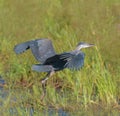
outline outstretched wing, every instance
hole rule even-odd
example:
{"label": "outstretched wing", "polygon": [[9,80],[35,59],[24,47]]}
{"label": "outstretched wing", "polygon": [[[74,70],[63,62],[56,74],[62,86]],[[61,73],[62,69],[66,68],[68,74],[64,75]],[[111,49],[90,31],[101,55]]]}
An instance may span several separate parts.
{"label": "outstretched wing", "polygon": [[31,49],[32,52],[34,56],[39,62],[44,63],[45,60],[50,57],[55,55],[56,54],[53,47],[51,40],[47,39],[35,39],[37,40],[33,40],[29,41],[19,44],[14,47],[14,51],[18,54],[19,54],[26,51],[27,49]]}
{"label": "outstretched wing", "polygon": [[67,61],[64,67],[74,70],[79,70],[82,66],[83,68],[84,63],[84,59],[85,55],[83,52],[81,52],[77,54],[73,53],[67,53],[61,54],[61,59],[67,60]]}

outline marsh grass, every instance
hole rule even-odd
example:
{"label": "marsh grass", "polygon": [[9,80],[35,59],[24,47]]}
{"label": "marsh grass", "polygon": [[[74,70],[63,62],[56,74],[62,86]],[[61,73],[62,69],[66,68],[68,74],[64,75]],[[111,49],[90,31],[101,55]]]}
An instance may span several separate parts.
{"label": "marsh grass", "polygon": [[[0,108],[0,114],[6,116],[13,112],[20,115],[30,115],[30,108],[34,108],[34,115],[40,115],[39,112],[41,112],[41,116],[45,114],[43,111],[52,108],[56,110],[55,115],[57,115],[57,110],[62,109],[68,111],[73,115],[75,111],[77,115],[84,115],[87,111],[91,116],[94,112],[94,110],[100,112],[104,109],[106,112],[112,109],[114,113],[116,109],[120,109],[119,108],[120,91],[119,93],[120,85],[120,80],[119,78],[120,74],[119,59],[120,55],[118,55],[119,47],[119,30],[115,26],[120,23],[118,19],[119,15],[119,8],[120,4],[119,0],[104,0],[99,1],[94,0],[82,1],[83,0],[75,1],[72,0],[68,1],[60,1],[56,0],[50,1],[36,0],[27,2],[10,0],[11,1],[0,1],[0,20],[1,24],[0,29],[0,62],[0,73],[4,78],[6,82],[5,88],[4,88],[7,93],[5,98],[0,98],[0,101],[4,104]],[[86,55],[84,67],[79,71],[71,71],[67,69],[63,71],[57,72],[53,77],[48,80],[47,85],[47,94],[44,100],[40,102],[40,98],[42,91],[40,80],[45,74],[31,71],[31,65],[37,63],[30,51],[28,51],[20,55],[16,55],[13,50],[14,46],[18,43],[29,40],[33,39],[35,38],[50,38],[53,42],[55,48],[58,53],[65,51],[68,51],[73,49],[79,41],[86,41],[89,43],[93,43],[97,46],[84,51]]]}

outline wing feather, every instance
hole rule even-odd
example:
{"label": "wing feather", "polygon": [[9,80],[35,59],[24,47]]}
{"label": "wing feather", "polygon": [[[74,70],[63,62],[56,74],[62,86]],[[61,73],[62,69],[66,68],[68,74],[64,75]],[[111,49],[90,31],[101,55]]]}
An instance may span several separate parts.
{"label": "wing feather", "polygon": [[53,67],[50,65],[44,65],[40,64],[36,64],[32,66],[32,70],[39,72],[49,72],[53,70]]}
{"label": "wing feather", "polygon": [[26,41],[28,42],[25,42],[21,44],[17,44],[14,48],[15,53],[18,54],[25,52],[26,50],[30,48],[30,41]]}
{"label": "wing feather", "polygon": [[81,52],[77,54],[67,53],[61,55],[61,59],[67,60],[67,61],[64,67],[74,70],[79,70],[82,66],[83,68],[84,63],[84,59],[85,55],[83,52]]}
{"label": "wing feather", "polygon": [[37,40],[33,40],[29,41],[19,44],[14,47],[14,51],[18,54],[19,54],[26,51],[27,49],[31,49],[32,52],[34,56],[39,62],[44,63],[45,60],[50,57],[55,55],[56,54],[53,47],[51,40],[47,39],[35,39]]}

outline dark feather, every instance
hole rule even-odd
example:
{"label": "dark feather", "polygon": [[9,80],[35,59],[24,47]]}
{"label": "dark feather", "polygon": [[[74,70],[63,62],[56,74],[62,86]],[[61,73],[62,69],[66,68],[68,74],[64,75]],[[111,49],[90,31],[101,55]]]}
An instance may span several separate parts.
{"label": "dark feather", "polygon": [[64,65],[66,64],[67,60],[61,59],[60,55],[58,54],[56,55],[55,55],[47,59],[43,64],[44,65],[50,65],[54,67],[55,69],[55,71],[61,70],[65,68]]}

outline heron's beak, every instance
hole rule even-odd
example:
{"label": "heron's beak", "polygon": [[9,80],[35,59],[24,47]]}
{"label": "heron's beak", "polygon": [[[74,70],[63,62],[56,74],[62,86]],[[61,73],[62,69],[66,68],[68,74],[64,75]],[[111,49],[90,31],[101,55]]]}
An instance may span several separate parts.
{"label": "heron's beak", "polygon": [[77,47],[76,50],[81,50],[82,48],[86,48],[90,47],[95,46],[94,44],[90,44],[83,42],[84,43],[80,43]]}
{"label": "heron's beak", "polygon": [[85,44],[81,45],[81,50],[82,48],[86,48],[90,47],[95,46],[94,44],[83,43]]}
{"label": "heron's beak", "polygon": [[87,44],[86,43],[85,48],[95,46],[94,44]]}

